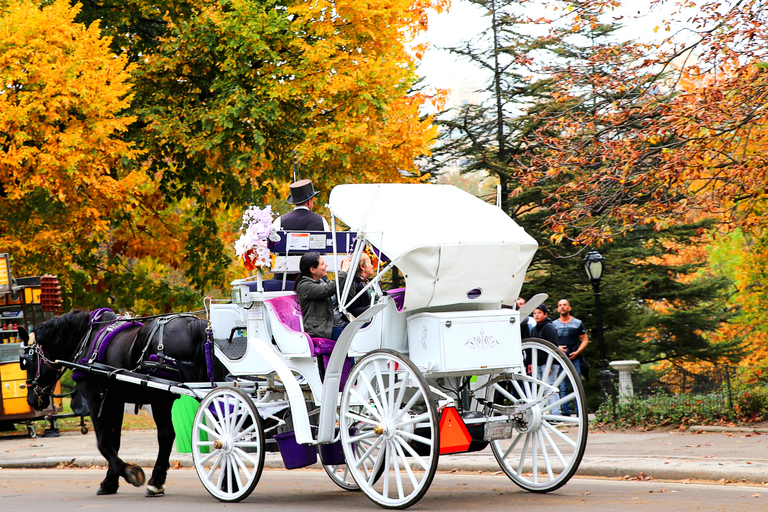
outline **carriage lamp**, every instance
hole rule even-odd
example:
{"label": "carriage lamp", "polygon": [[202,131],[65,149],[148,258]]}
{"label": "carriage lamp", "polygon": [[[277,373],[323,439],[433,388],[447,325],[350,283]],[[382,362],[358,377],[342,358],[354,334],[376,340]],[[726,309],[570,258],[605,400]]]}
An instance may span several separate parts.
{"label": "carriage lamp", "polygon": [[604,396],[608,396],[611,386],[612,375],[608,367],[606,355],[603,331],[600,296],[600,285],[606,259],[595,250],[591,250],[583,260],[584,267],[588,277],[592,285],[595,297],[595,307],[597,323],[597,330],[600,353],[600,361],[601,367],[599,375],[601,386]]}

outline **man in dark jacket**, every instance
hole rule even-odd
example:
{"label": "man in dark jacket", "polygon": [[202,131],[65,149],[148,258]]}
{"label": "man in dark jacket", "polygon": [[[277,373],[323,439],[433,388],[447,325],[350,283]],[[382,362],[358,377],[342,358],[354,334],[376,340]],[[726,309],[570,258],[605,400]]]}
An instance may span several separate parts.
{"label": "man in dark jacket", "polygon": [[[272,226],[274,230],[293,231],[331,231],[325,218],[313,212],[314,198],[319,192],[314,189],[312,181],[304,178],[290,185],[290,194],[287,200],[288,204],[295,205],[294,211],[278,217],[273,222]],[[271,282],[285,283],[285,289],[291,289],[295,279],[300,274],[294,273],[289,273],[285,276],[281,273],[274,273]],[[278,289],[284,289],[281,285]]]}
{"label": "man in dark jacket", "polygon": [[[552,321],[548,316],[548,309],[546,305],[542,304],[533,310],[533,317],[537,324],[531,330],[531,336],[535,338],[540,338],[552,343],[555,347],[559,347],[557,330],[554,326]],[[560,364],[552,363],[549,375],[543,375],[546,368],[546,361],[538,361],[538,368],[536,377],[549,384],[553,385],[561,370]],[[558,393],[554,393],[550,398],[548,403],[555,403],[559,398]],[[559,406],[549,411],[550,414],[556,415],[560,415],[560,408]]]}
{"label": "man in dark jacket", "polygon": [[294,211],[281,216],[274,220],[273,226],[276,230],[295,231],[331,231],[326,219],[311,211],[314,207],[314,198],[319,192],[314,190],[312,181],[308,179],[304,179],[296,182],[290,185],[290,195],[287,200],[288,204],[295,205]]}

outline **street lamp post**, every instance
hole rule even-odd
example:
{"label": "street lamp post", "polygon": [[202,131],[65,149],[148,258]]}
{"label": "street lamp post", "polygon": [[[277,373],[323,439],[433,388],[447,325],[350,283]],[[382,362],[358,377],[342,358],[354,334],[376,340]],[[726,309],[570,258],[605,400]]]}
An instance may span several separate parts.
{"label": "street lamp post", "polygon": [[595,299],[598,340],[600,352],[600,361],[601,367],[599,375],[601,387],[604,394],[607,396],[611,388],[611,373],[608,367],[603,332],[603,328],[600,295],[600,284],[604,268],[605,258],[596,251],[592,249],[585,257],[583,261],[584,267],[593,287]]}

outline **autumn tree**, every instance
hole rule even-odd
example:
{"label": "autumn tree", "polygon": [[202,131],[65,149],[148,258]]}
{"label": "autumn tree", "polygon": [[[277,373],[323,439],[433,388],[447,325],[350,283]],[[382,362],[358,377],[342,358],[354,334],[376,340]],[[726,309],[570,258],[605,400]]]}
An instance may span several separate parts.
{"label": "autumn tree", "polygon": [[[547,17],[533,16],[518,2],[477,2],[489,9],[487,32],[451,51],[474,62],[490,76],[483,89],[486,100],[480,105],[466,105],[439,118],[444,134],[434,152],[436,162],[461,158],[468,172],[482,170],[499,177],[502,187],[502,207],[538,241],[540,247],[530,268],[523,292],[526,297],[542,291],[550,295],[550,307],[561,297],[570,300],[576,314],[591,330],[592,348],[587,352],[593,368],[600,368],[593,293],[580,262],[588,247],[579,244],[579,228],[586,230],[588,222],[576,226],[552,221],[571,212],[566,205],[579,198],[580,184],[601,171],[602,164],[596,149],[588,156],[573,154],[575,164],[554,169],[541,164],[551,161],[552,152],[608,134],[620,142],[622,131],[600,121],[618,106],[634,101],[643,88],[653,84],[656,75],[640,69],[645,47],[618,39],[619,24],[587,5],[552,3]],[[740,355],[740,339],[715,344],[709,335],[730,317],[724,306],[730,282],[721,275],[701,274],[707,260],[670,257],[707,242],[698,236],[710,224],[705,220],[689,221],[659,231],[645,224],[599,247],[610,263],[601,289],[608,360],[633,358],[645,362],[664,360],[709,360]],[[610,76],[623,85],[615,88],[603,78]],[[595,195],[596,202],[614,197]]]}
{"label": "autumn tree", "polygon": [[112,220],[119,210],[129,212],[134,206],[132,190],[148,186],[148,177],[139,169],[125,168],[121,162],[138,158],[140,153],[123,136],[134,117],[123,114],[131,99],[127,59],[110,52],[110,39],[103,37],[97,23],[85,26],[74,21],[79,9],[59,0],[40,9],[35,2],[24,0],[0,2],[0,213],[0,251],[12,253],[20,270],[57,273],[68,273],[76,259],[95,252],[107,238]]}
{"label": "autumn tree", "polygon": [[[43,43],[61,39],[54,34],[68,24],[88,34],[108,34],[98,48],[83,37],[78,62],[89,65],[112,49],[110,87],[84,87],[83,74],[73,67],[65,94],[85,96],[61,111],[92,129],[87,140],[72,148],[70,163],[61,155],[45,155],[46,162],[62,162],[60,171],[73,179],[65,187],[53,180],[44,190],[20,174],[3,182],[4,222],[13,227],[6,239],[19,273],[59,272],[71,302],[84,307],[109,305],[144,312],[199,308],[201,292],[224,288],[233,277],[233,244],[242,209],[251,204],[284,203],[296,154],[302,177],[311,177],[325,198],[335,183],[353,181],[400,181],[414,169],[414,158],[427,152],[435,130],[420,110],[425,102],[439,99],[414,90],[415,66],[424,48],[412,44],[415,35],[426,28],[428,10],[444,8],[445,0],[390,0],[366,6],[350,0],[315,2],[233,0],[180,2],[128,0],[108,3],[92,2],[68,10],[61,22],[39,21],[41,29],[25,28],[31,21],[7,22],[2,58],[13,60],[17,47],[33,61],[57,58]],[[22,114],[3,109],[2,141],[14,157],[12,142],[23,137]],[[0,101],[21,97],[48,105],[34,93],[57,85],[46,76],[39,88],[19,87]],[[96,182],[84,162],[91,153],[108,179]],[[41,115],[36,120],[41,130],[61,131],[63,123]],[[89,123],[82,110],[88,105],[102,116],[104,125]],[[32,214],[14,207],[23,195]],[[15,1],[2,11],[9,16],[16,12]],[[26,142],[30,146],[45,145],[46,138]],[[18,218],[46,229],[25,227]],[[97,195],[78,182],[86,179]],[[34,162],[17,160],[31,170]],[[37,42],[21,47],[24,39]]]}
{"label": "autumn tree", "polygon": [[302,177],[311,177],[325,197],[335,183],[354,181],[401,181],[404,171],[413,170],[413,158],[427,152],[435,131],[428,119],[420,118],[419,109],[429,98],[409,91],[416,80],[415,63],[422,49],[408,50],[414,35],[425,28],[428,9],[444,7],[444,1],[394,0],[364,5],[352,0],[309,2],[222,0],[190,3],[132,1],[88,4],[80,18],[86,20],[103,19],[104,30],[114,37],[113,49],[136,64],[131,112],[138,118],[128,136],[144,153],[150,174],[158,179],[166,203],[188,199],[191,208],[182,255],[184,275],[199,289],[223,285],[223,271],[232,260],[232,251],[224,245],[221,220],[227,208],[276,201],[282,207],[292,172],[294,151],[298,156]]}

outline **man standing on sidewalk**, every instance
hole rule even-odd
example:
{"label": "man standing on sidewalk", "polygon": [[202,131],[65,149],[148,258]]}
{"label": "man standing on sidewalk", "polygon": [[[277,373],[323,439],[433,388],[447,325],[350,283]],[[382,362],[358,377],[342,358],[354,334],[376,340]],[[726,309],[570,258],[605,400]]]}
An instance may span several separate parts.
{"label": "man standing on sidewalk", "polygon": [[[539,338],[549,342],[556,346],[559,346],[557,330],[554,328],[552,320],[548,316],[548,308],[543,303],[533,310],[533,317],[537,324],[530,330],[530,335],[535,338]],[[543,373],[547,370],[545,361],[539,361],[535,377],[540,379],[548,384],[553,385],[561,370],[560,364],[553,363],[550,368],[550,372],[548,376]],[[550,414],[557,415],[561,415],[561,407],[556,407],[549,411]],[[553,392],[553,394],[548,401],[548,404],[554,404],[558,399],[558,395]],[[531,373],[532,368],[528,371]]]}
{"label": "man standing on sidewalk", "polygon": [[[561,299],[558,303],[557,309],[560,317],[552,323],[558,334],[558,344],[560,349],[566,354],[573,364],[578,375],[582,376],[582,365],[584,362],[584,357],[583,352],[588,344],[588,338],[582,321],[572,316],[571,315],[571,307],[567,299]],[[561,398],[567,395],[572,391],[568,389],[567,379],[560,383],[560,394]],[[571,402],[567,402],[561,405],[561,411],[563,415],[570,415]],[[576,402],[574,400],[574,412],[578,413]]]}

